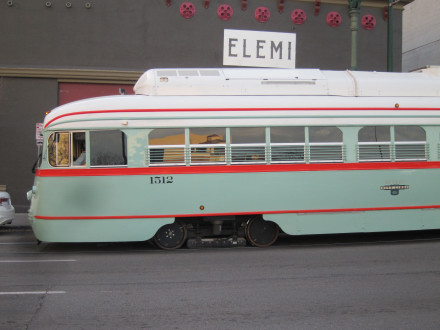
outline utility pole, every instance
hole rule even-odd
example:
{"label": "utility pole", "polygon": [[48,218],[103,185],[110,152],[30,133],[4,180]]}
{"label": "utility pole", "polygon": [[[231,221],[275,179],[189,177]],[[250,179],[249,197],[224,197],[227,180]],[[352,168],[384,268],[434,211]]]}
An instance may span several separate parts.
{"label": "utility pole", "polygon": [[351,21],[350,29],[351,31],[351,63],[350,70],[358,70],[357,57],[357,38],[359,26],[359,18],[360,14],[361,0],[349,0],[349,14]]}
{"label": "utility pole", "polygon": [[393,48],[394,50],[393,25],[393,6],[400,2],[400,0],[388,0],[388,4],[387,31],[387,71],[389,72],[393,72],[394,70],[394,65],[393,61],[394,53]]}

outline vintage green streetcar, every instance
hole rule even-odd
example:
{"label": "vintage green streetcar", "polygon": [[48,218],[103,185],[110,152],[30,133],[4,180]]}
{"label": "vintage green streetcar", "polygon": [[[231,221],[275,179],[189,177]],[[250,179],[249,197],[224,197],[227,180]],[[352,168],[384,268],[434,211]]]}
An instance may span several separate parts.
{"label": "vintage green streetcar", "polygon": [[440,229],[440,67],[430,67],[411,73],[393,73],[319,70],[311,69],[153,69],[141,76],[134,89],[137,95],[123,95],[86,99],[55,108],[45,117],[43,133],[44,140],[32,190],[27,194],[31,200],[30,217],[32,228],[38,240],[46,242],[90,242],[153,241],[159,248],[172,249],[182,247],[245,245],[268,247],[276,241],[280,233],[296,235]]}

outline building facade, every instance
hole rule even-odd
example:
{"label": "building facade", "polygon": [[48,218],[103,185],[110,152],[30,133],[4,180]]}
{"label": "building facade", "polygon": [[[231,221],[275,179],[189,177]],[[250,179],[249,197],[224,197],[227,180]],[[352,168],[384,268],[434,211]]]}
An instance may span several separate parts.
{"label": "building facade", "polygon": [[[224,42],[225,30],[241,30],[295,34],[295,67],[340,70],[350,69],[353,45],[352,40],[350,4],[356,2],[347,0],[194,0],[190,1],[176,0],[52,0],[5,0],[0,3],[0,111],[1,160],[0,171],[0,184],[6,184],[18,212],[26,212],[28,205],[25,195],[33,183],[32,166],[37,157],[36,124],[42,122],[46,111],[67,102],[86,97],[132,92],[131,87],[143,71],[152,68],[177,67],[222,67],[224,63]],[[387,0],[363,0],[360,4],[357,38],[357,69],[362,70],[387,71]],[[404,7],[413,0],[405,0],[393,6],[394,70],[401,71],[402,37],[402,14]]]}
{"label": "building facade", "polygon": [[402,66],[402,71],[410,71],[430,65],[440,65],[440,26],[438,23],[440,15],[440,2],[437,0],[425,0],[423,1],[416,1],[406,6],[403,15],[403,43]]}

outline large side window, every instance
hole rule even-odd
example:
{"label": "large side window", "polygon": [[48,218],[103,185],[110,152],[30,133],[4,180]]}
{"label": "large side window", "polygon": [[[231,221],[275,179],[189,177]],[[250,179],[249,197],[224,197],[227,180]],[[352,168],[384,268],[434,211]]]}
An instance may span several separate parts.
{"label": "large side window", "polygon": [[149,135],[148,158],[148,163],[151,165],[169,165],[174,164],[181,165],[185,164],[185,132],[183,128],[176,129],[164,128],[162,129],[154,129]]}
{"label": "large side window", "polygon": [[406,161],[427,160],[427,151],[426,134],[424,129],[418,126],[394,126],[395,142],[395,157],[396,161]]}
{"label": "large side window", "polygon": [[149,143],[146,156],[146,163],[150,166],[179,165],[242,164],[297,163],[322,162],[343,162],[345,158],[342,132],[338,127],[330,126],[322,127],[283,126],[279,127],[232,127],[228,128],[210,127],[172,129],[168,128],[154,129],[149,134]]}
{"label": "large side window", "polygon": [[368,126],[361,129],[358,136],[358,155],[359,161],[406,161],[427,160],[427,151],[426,134],[423,128],[416,126],[405,125],[403,126]]}
{"label": "large side window", "polygon": [[90,131],[90,157],[91,159],[90,166],[112,166],[125,165],[127,164],[126,147],[126,135],[122,132],[118,130],[108,130],[104,131]]}
{"label": "large side window", "polygon": [[265,163],[265,127],[235,127],[230,129],[231,149],[231,159],[232,163]]}
{"label": "large side window", "polygon": [[294,162],[305,162],[305,127],[271,127],[270,130],[271,152],[271,163]]}
{"label": "large side window", "polygon": [[190,128],[190,137],[191,159],[191,164],[202,164],[225,163],[226,159],[225,155],[226,145],[226,128]]}
{"label": "large side window", "polygon": [[366,126],[361,129],[358,134],[358,157],[359,161],[391,161],[391,143],[390,126]]}
{"label": "large side window", "polygon": [[310,162],[342,162],[344,159],[344,155],[343,140],[342,131],[337,127],[327,126],[329,127],[309,127],[309,152]]}

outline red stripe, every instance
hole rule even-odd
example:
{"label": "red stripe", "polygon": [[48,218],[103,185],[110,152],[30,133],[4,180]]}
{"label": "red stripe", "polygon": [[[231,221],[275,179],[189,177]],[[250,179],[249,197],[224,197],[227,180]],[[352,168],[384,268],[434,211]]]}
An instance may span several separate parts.
{"label": "red stripe", "polygon": [[179,218],[186,217],[215,216],[238,215],[267,214],[302,214],[325,213],[335,213],[356,212],[379,211],[405,210],[428,209],[436,209],[440,208],[440,205],[425,205],[421,206],[409,206],[387,207],[363,208],[326,209],[304,210],[287,210],[271,211],[249,212],[223,213],[211,213],[189,214],[158,215],[132,215],[110,216],[47,216],[35,215],[35,219],[48,220],[90,220],[121,219],[139,219],[162,218]]}
{"label": "red stripe", "polygon": [[413,169],[436,169],[440,168],[440,162],[387,162],[381,163],[349,163],[327,164],[320,163],[318,164],[274,164],[268,165],[264,164],[260,165],[222,165],[190,166],[172,166],[136,168],[66,168],[40,169],[36,171],[36,176],[43,177],[69,177],[92,176],[116,176],[139,175],[185,174],[203,174],[226,173],[247,173],[270,172],[334,171],[369,170],[390,170]]}
{"label": "red stripe", "polygon": [[203,112],[222,111],[220,112],[229,111],[348,111],[352,110],[355,111],[387,111],[391,110],[393,111],[398,110],[400,111],[405,110],[427,111],[440,110],[440,108],[373,108],[369,107],[343,108],[326,108],[328,107],[321,108],[318,107],[314,108],[194,108],[162,109],[128,109],[106,110],[80,111],[72,113],[68,113],[57,116],[52,119],[44,125],[44,129],[57,120],[65,117],[88,114],[122,113],[139,113],[162,112]]}

